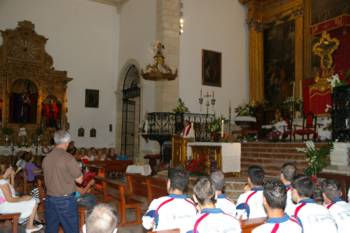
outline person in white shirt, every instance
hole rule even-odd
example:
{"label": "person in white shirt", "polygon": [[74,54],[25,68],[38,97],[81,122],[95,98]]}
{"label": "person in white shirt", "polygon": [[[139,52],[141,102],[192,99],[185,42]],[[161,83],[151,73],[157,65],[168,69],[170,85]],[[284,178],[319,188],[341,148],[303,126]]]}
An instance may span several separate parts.
{"label": "person in white shirt", "polygon": [[293,217],[297,218],[301,224],[303,228],[303,233],[337,233],[337,227],[335,222],[328,209],[325,207],[316,203],[312,198],[313,192],[314,187],[311,178],[307,176],[303,175],[297,175],[292,182],[292,197],[294,202],[297,203],[294,213]]}
{"label": "person in white shirt", "polygon": [[183,169],[179,168],[173,168],[169,170],[168,175],[167,188],[169,195],[155,199],[151,203],[145,215],[143,216],[142,221],[143,227],[148,230],[151,229],[154,231],[166,230],[179,228],[182,233],[188,231],[191,221],[197,214],[197,210],[193,201],[184,194],[184,190],[186,189],[188,184],[189,176],[188,172]]}
{"label": "person in white shirt", "polygon": [[91,212],[88,216],[85,224],[82,229],[83,233],[117,233],[117,227],[118,219],[114,209],[110,206],[106,204],[100,204],[96,206],[95,206]]}
{"label": "person in white shirt", "polygon": [[222,171],[218,170],[211,173],[210,178],[213,184],[216,191],[216,204],[215,202],[216,207],[222,210],[227,214],[234,216],[236,215],[236,208],[234,202],[227,197],[223,192],[222,190],[224,189],[225,181],[224,173]]}
{"label": "person in white shirt", "polygon": [[341,197],[342,193],[341,193],[339,184],[337,181],[329,179],[330,180],[325,180],[322,184],[322,196],[324,200],[324,204],[334,218],[338,228],[338,233],[344,233],[349,232],[350,224],[350,204],[342,200]]}
{"label": "person in white shirt", "polygon": [[239,221],[234,217],[225,213],[220,209],[215,207],[215,189],[210,179],[206,177],[201,177],[196,183],[193,188],[194,195],[193,196],[194,201],[198,204],[198,208],[200,213],[195,219],[191,226],[191,230],[187,233],[241,233],[241,227]]}
{"label": "person in white shirt", "polygon": [[265,173],[262,167],[255,165],[248,167],[248,182],[249,190],[239,196],[236,206],[237,218],[247,219],[256,218],[266,217],[266,213],[263,204],[263,189],[262,187],[264,179]]}
{"label": "person in white shirt", "polygon": [[268,218],[265,224],[261,225],[253,230],[252,233],[275,233],[279,232],[280,233],[284,232],[293,233],[302,233],[302,228],[298,221],[294,218],[287,215],[284,210],[286,206],[287,198],[287,193],[285,185],[281,181],[277,180],[272,180],[268,181],[264,184],[263,199],[263,204],[267,213]]}
{"label": "person in white shirt", "polygon": [[290,216],[294,213],[295,205],[292,200],[291,182],[292,182],[293,178],[296,174],[296,168],[295,163],[292,163],[288,162],[284,164],[283,165],[281,169],[280,179],[285,186],[287,191],[287,200],[286,205],[285,212]]}

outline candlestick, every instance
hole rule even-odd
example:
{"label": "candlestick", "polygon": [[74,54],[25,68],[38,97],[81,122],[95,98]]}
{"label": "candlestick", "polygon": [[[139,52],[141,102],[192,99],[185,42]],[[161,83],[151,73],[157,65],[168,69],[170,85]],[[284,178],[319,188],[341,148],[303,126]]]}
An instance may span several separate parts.
{"label": "candlestick", "polygon": [[202,98],[202,89],[200,89],[200,98]]}
{"label": "candlestick", "polygon": [[212,98],[214,98],[214,94],[215,94],[213,90],[212,94]]}
{"label": "candlestick", "polygon": [[224,120],[222,120],[221,123],[221,138],[225,137],[224,136]]}

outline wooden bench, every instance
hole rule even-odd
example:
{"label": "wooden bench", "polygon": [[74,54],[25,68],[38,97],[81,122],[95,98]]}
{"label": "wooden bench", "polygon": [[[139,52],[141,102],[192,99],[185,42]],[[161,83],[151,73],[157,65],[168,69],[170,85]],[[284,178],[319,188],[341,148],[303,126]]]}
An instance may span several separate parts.
{"label": "wooden bench", "polygon": [[147,177],[146,181],[147,187],[147,197],[148,203],[151,203],[152,200],[163,196],[167,196],[168,195],[167,186],[167,180],[163,178],[151,177]]}
{"label": "wooden bench", "polygon": [[95,178],[95,182],[96,182],[94,191],[101,193],[105,193],[105,187],[102,181],[106,178],[107,178],[107,174],[110,172],[116,172],[121,174],[125,174],[128,165],[134,164],[132,160],[115,160],[113,161],[90,161],[87,165],[90,171],[94,172],[98,175]]}
{"label": "wooden bench", "polygon": [[[104,199],[108,199],[109,196],[116,198],[118,202],[118,207],[120,218],[120,226],[123,226],[135,224],[141,225],[141,219],[142,215],[141,212],[142,202],[136,199],[132,196],[131,195],[127,195],[127,189],[125,184],[119,182],[101,178],[100,180],[103,182],[105,188],[104,195]],[[134,221],[127,221],[126,216],[126,210],[128,209],[134,209],[136,214],[136,220]],[[106,191],[109,190],[116,191],[115,193]]]}
{"label": "wooden bench", "polygon": [[20,214],[18,213],[15,213],[11,214],[0,214],[0,220],[7,220],[12,221],[12,233],[17,233],[18,231],[18,226],[19,218]]}
{"label": "wooden bench", "polygon": [[180,233],[180,229],[173,229],[169,230],[157,231],[150,231],[147,233]]}
{"label": "wooden bench", "polygon": [[242,220],[241,223],[242,233],[251,233],[253,229],[265,223],[266,219],[267,218],[258,218],[254,219]]}

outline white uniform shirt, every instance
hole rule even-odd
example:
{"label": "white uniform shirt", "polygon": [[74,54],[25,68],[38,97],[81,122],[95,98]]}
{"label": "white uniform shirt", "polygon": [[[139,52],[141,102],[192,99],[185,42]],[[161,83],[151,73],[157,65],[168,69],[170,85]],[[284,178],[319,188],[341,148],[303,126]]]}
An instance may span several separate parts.
{"label": "white uniform shirt", "polygon": [[326,206],[329,211],[334,219],[337,225],[338,229],[338,233],[346,233],[350,232],[350,204],[345,202],[346,201],[338,200],[337,201],[333,203]]}
{"label": "white uniform shirt", "polygon": [[335,221],[331,215],[327,208],[314,202],[314,200],[310,199],[305,199],[298,203],[295,210],[293,217],[297,218],[301,224],[303,228],[304,233],[337,233],[337,227]]}
{"label": "white uniform shirt", "polygon": [[285,217],[279,218],[271,218],[267,220],[265,224],[259,226],[252,231],[252,233],[276,233],[281,232],[296,233],[300,233],[304,232],[301,226],[296,219],[287,215],[283,216]]}
{"label": "white uniform shirt", "polygon": [[267,216],[265,210],[263,206],[263,191],[262,187],[255,187],[257,188],[253,188],[249,191],[240,195],[237,201],[236,208],[237,216],[238,220],[242,215],[242,219],[248,219],[265,217]]}
{"label": "white uniform shirt", "polygon": [[196,217],[196,219],[192,225],[191,230],[187,232],[189,233],[240,233],[241,231],[241,227],[239,221],[234,217],[225,213],[220,209],[216,208],[212,209],[203,209],[200,214]]}
{"label": "white uniform shirt", "polygon": [[290,186],[286,186],[287,192],[287,198],[285,212],[286,213],[290,216],[294,215],[295,207],[296,209],[296,203],[295,205],[292,199],[292,195],[291,188]]}
{"label": "white uniform shirt", "polygon": [[234,216],[236,216],[236,208],[235,204],[231,200],[227,198],[225,194],[219,194],[216,201],[216,208],[222,209],[224,213]]}
{"label": "white uniform shirt", "polygon": [[190,199],[185,195],[179,195],[171,194],[171,195],[158,198],[153,200],[150,205],[145,215],[143,216],[142,220],[143,228],[156,230],[156,231],[180,228],[181,233],[187,232],[190,229],[193,218],[195,218],[197,211],[195,206],[191,199]]}

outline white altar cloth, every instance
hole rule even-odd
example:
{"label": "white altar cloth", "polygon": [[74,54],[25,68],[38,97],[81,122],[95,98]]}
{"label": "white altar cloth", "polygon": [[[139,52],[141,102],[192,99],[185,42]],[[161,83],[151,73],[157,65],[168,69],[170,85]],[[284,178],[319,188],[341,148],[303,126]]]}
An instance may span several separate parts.
{"label": "white altar cloth", "polygon": [[231,143],[211,142],[191,142],[187,144],[187,154],[188,158],[192,158],[192,146],[198,147],[202,146],[209,147],[221,147],[222,165],[222,170],[224,173],[233,172],[240,172],[241,164],[241,143]]}

